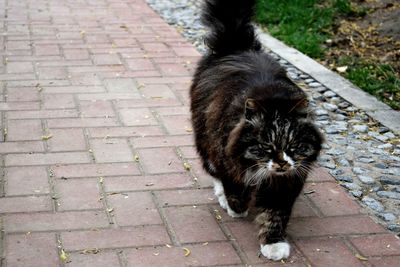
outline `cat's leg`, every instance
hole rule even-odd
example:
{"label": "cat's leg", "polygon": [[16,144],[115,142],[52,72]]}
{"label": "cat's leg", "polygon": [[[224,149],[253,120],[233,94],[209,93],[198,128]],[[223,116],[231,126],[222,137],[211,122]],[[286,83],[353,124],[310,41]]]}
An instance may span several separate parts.
{"label": "cat's leg", "polygon": [[227,200],[225,195],[223,186],[221,181],[218,180],[214,178],[213,180],[214,186],[214,193],[215,195],[218,199],[218,201],[221,207],[222,208],[226,210],[228,206]]}
{"label": "cat's leg", "polygon": [[235,218],[246,217],[248,214],[248,203],[250,199],[250,192],[242,185],[237,183],[227,182],[222,183],[220,180],[214,179],[214,192],[218,199],[220,205],[223,209],[227,210],[228,215]]}
{"label": "cat's leg", "polygon": [[285,239],[286,228],[290,215],[290,210],[279,210],[267,209],[262,212],[256,217],[255,221],[259,228],[258,236],[260,243],[260,247],[262,255],[272,260],[277,261],[289,257],[290,253],[290,247],[289,243]]}

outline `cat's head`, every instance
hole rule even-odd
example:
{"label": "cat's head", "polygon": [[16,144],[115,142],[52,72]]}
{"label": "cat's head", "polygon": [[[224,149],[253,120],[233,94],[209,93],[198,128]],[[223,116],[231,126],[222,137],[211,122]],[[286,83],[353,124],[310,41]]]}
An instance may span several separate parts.
{"label": "cat's head", "polygon": [[266,106],[256,102],[251,99],[247,99],[245,106],[245,110],[241,121],[231,133],[227,147],[232,156],[234,155],[247,170],[245,182],[249,184],[258,184],[262,179],[266,179],[271,176],[276,176],[297,174],[305,178],[309,170],[311,165],[316,159],[320,151],[323,140],[322,135],[308,117],[306,109],[306,99],[301,99],[298,101],[285,101],[281,103],[274,101],[274,106]]}

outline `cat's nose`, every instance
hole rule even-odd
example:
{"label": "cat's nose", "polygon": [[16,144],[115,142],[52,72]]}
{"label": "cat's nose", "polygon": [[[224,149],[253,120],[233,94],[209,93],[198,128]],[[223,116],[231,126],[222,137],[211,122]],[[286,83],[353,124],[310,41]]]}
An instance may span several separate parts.
{"label": "cat's nose", "polygon": [[278,162],[277,164],[282,168],[288,163],[286,162]]}

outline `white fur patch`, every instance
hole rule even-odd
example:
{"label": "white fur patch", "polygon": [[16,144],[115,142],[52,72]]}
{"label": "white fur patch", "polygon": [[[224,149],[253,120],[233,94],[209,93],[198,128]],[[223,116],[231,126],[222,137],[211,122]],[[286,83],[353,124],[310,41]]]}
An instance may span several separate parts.
{"label": "white fur patch", "polygon": [[230,208],[228,204],[227,207],[227,211],[228,215],[232,217],[233,218],[240,218],[247,217],[248,213],[248,210],[244,211],[246,212],[241,213],[237,213]]}
{"label": "white fur patch", "polygon": [[220,204],[221,208],[225,209],[226,210],[228,206],[228,203],[224,193],[224,189],[221,181],[215,179],[213,180],[214,184],[214,194],[217,196],[219,204]]}
{"label": "white fur patch", "polygon": [[283,242],[279,242],[271,244],[261,245],[261,251],[262,255],[271,260],[278,261],[282,259],[288,258],[290,254],[290,246],[288,242],[282,241]]}
{"label": "white fur patch", "polygon": [[246,211],[242,213],[237,213],[230,208],[228,204],[228,202],[224,193],[224,189],[222,184],[221,181],[215,179],[213,180],[214,184],[214,194],[217,196],[219,204],[223,209],[227,210],[228,215],[234,218],[246,217],[248,215],[248,211]]}
{"label": "white fur patch", "polygon": [[271,160],[269,160],[267,164],[269,172],[270,171],[274,170],[273,169],[272,167],[273,165],[273,161]]}
{"label": "white fur patch", "polygon": [[289,156],[284,152],[283,153],[283,159],[288,162],[290,166],[292,166],[296,163],[291,159],[293,158],[289,158],[291,157]]}

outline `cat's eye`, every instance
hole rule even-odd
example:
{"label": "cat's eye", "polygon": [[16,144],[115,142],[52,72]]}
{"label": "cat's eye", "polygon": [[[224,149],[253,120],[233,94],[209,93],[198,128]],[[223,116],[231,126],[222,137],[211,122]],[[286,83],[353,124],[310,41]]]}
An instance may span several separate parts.
{"label": "cat's eye", "polygon": [[260,150],[261,150],[265,153],[272,153],[272,148],[268,146],[258,145],[260,146],[258,146]]}
{"label": "cat's eye", "polygon": [[255,145],[248,148],[246,153],[245,156],[246,158],[255,159],[259,159],[263,158],[272,152],[272,150],[267,148],[267,149],[262,145],[258,144],[260,145]]}

